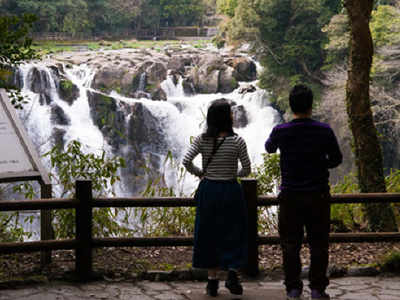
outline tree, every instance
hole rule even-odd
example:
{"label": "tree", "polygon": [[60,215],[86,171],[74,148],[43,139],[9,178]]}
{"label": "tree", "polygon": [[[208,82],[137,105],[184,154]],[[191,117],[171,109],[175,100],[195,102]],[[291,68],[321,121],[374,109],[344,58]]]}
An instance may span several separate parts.
{"label": "tree", "polygon": [[231,40],[240,40],[251,41],[265,71],[261,76],[260,81],[262,87],[273,91],[272,100],[282,111],[287,109],[286,93],[291,86],[301,81],[318,86],[322,85],[320,68],[323,64],[325,53],[323,46],[327,39],[325,34],[321,29],[329,20],[331,16],[337,13],[340,8],[340,1],[314,0],[244,0],[239,1],[229,28],[228,35]]}
{"label": "tree", "polygon": [[4,88],[9,91],[12,104],[17,108],[22,108],[21,104],[24,100],[20,94],[14,90],[13,81],[12,79],[15,66],[22,62],[22,61],[36,57],[35,51],[31,48],[32,40],[27,36],[36,18],[32,15],[23,15],[21,18],[13,16],[1,16],[0,19],[0,88]]}
{"label": "tree", "polygon": [[[371,109],[369,93],[370,72],[372,63],[373,51],[373,43],[369,26],[374,0],[345,0],[344,4],[348,12],[351,32],[349,57],[348,78],[346,89],[346,102],[350,128],[353,134],[354,146],[360,191],[363,193],[382,192],[386,192],[385,180],[383,172],[383,158]],[[397,229],[393,212],[389,204],[365,204],[364,207],[371,231],[396,231]]]}

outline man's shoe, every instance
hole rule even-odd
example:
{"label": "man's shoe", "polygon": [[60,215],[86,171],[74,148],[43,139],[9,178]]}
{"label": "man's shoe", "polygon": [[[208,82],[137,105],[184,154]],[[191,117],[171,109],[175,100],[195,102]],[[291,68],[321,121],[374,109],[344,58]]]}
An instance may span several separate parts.
{"label": "man's shoe", "polygon": [[287,294],[287,300],[300,300],[301,298],[302,291],[298,289],[294,289],[290,290]]}
{"label": "man's shoe", "polygon": [[240,295],[244,294],[243,293],[243,289],[241,284],[240,284],[238,276],[236,272],[232,270],[231,269],[228,273],[227,279],[225,282],[225,287],[229,290],[231,294]]}
{"label": "man's shoe", "polygon": [[208,279],[207,285],[206,287],[206,291],[207,295],[211,296],[212,297],[216,297],[218,295],[218,291],[219,283],[218,279]]}
{"label": "man's shoe", "polygon": [[326,300],[330,300],[330,296],[326,293],[324,292],[326,291],[321,291],[313,289],[312,291],[311,289],[311,299]]}

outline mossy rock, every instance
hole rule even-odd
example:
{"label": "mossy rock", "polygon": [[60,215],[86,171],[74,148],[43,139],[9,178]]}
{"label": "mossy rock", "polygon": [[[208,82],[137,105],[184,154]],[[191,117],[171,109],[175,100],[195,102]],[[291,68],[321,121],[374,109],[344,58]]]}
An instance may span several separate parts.
{"label": "mossy rock", "polygon": [[67,79],[61,79],[59,85],[59,93],[60,97],[71,105],[79,96],[79,91],[78,87],[69,80]]}

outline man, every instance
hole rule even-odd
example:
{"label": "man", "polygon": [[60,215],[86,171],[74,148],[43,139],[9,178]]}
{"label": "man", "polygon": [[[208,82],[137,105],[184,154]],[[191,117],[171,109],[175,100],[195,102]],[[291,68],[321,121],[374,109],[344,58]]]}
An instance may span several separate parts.
{"label": "man", "polygon": [[328,169],[338,166],[342,161],[342,155],[333,131],[328,125],[311,119],[312,111],[313,93],[306,85],[297,85],[290,91],[289,104],[294,116],[293,121],[279,125],[274,128],[265,144],[266,152],[273,153],[280,149],[281,184],[279,198],[279,231],[281,242],[287,299],[292,300],[301,299],[303,284],[300,278],[301,270],[300,250],[302,244],[305,226],[310,249],[311,261],[309,276],[311,295],[312,299],[326,300],[331,298],[324,292],[329,283],[326,273],[328,265],[329,255],[330,207],[329,178]]}

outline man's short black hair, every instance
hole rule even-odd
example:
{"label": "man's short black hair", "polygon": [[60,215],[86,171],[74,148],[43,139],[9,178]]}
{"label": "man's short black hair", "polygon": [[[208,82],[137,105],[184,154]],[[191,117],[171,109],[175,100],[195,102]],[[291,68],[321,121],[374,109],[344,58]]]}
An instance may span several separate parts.
{"label": "man's short black hair", "polygon": [[290,93],[289,97],[289,101],[290,107],[293,113],[306,113],[312,108],[313,100],[313,94],[311,89],[305,85],[301,84],[298,84],[293,87]]}

